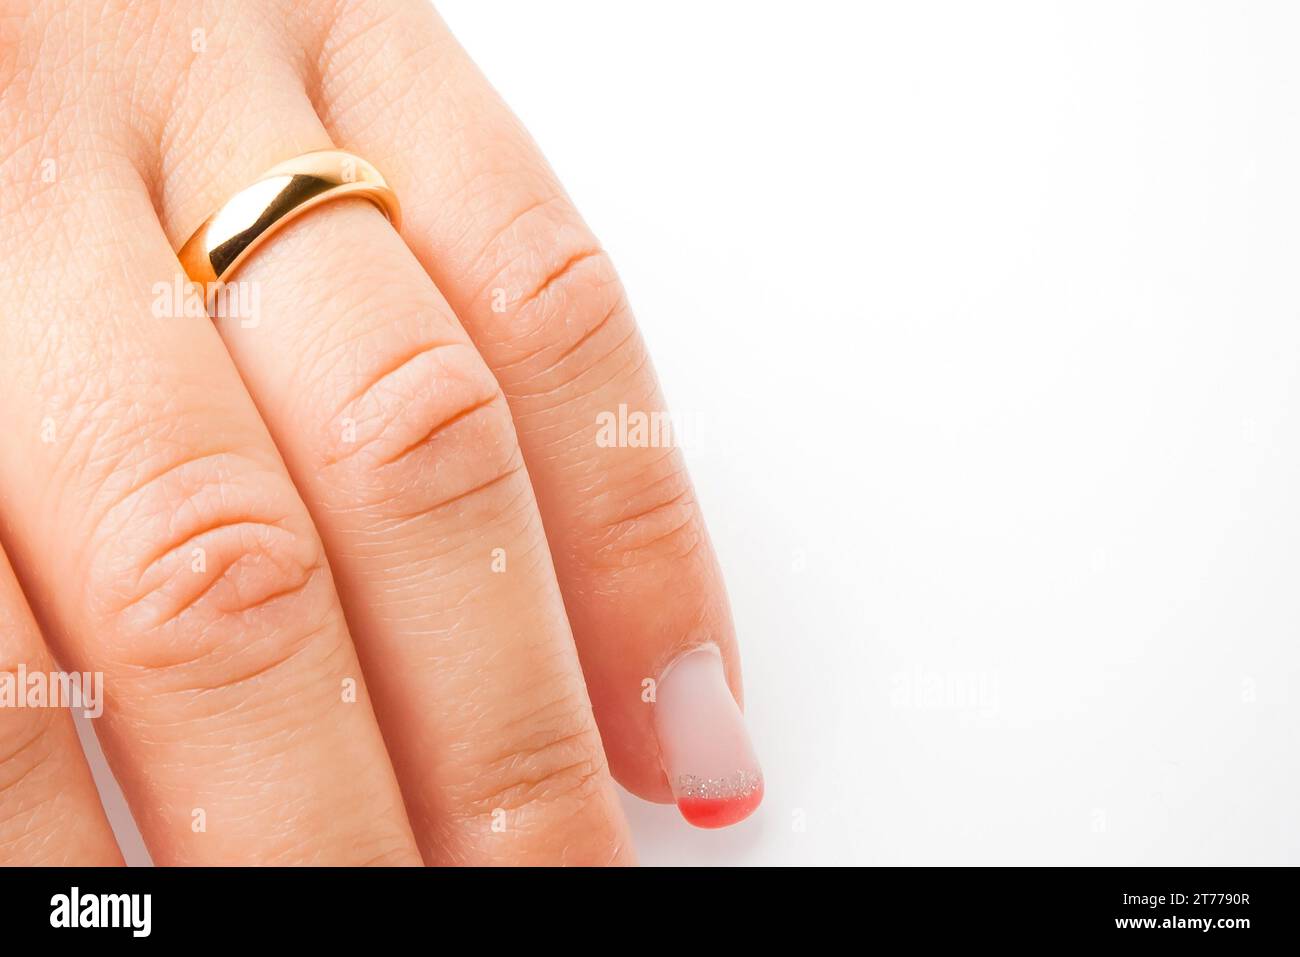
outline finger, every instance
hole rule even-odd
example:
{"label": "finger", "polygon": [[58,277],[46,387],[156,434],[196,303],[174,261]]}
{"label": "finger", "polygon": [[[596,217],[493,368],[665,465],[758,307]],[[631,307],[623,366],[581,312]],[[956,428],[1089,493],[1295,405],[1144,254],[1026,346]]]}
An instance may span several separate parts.
{"label": "finger", "polygon": [[[0,398],[10,418],[0,442],[0,501],[15,569],[58,656],[75,670],[104,672],[106,699],[100,737],[156,863],[418,863],[419,859],[317,537],[306,512],[209,319],[168,318],[153,309],[179,268],[151,206],[149,180],[157,160],[135,131],[116,125],[120,92],[104,93],[98,85],[135,72],[132,65],[96,63],[94,53],[50,74],[41,59],[7,93],[81,105],[68,116],[7,115],[0,147],[9,186],[0,205],[0,292],[10,311],[0,330]],[[38,149],[52,150],[57,175],[43,180]],[[132,122],[164,121],[165,114],[140,111]],[[188,53],[187,33],[178,35],[175,49]],[[163,141],[160,127],[147,140]]]}
{"label": "finger", "polygon": [[[528,478],[501,391],[435,287],[383,216],[362,201],[324,204],[279,232],[228,278],[234,288],[256,289],[257,321],[216,323],[320,528],[424,857],[434,863],[605,863],[630,861],[630,844],[585,688]],[[163,217],[177,246],[197,223],[276,162],[330,145],[302,81],[244,75],[239,89],[181,104],[176,151],[163,157]]]}
{"label": "finger", "polygon": [[95,716],[103,686],[97,686],[93,676],[69,675],[56,671],[4,554],[0,551],[0,866],[114,866],[123,863],[83,755],[68,707],[80,706],[88,716]]}
{"label": "finger", "polygon": [[[647,421],[665,406],[614,269],[533,145],[425,2],[350,2],[321,44],[319,111],[336,142],[363,152],[384,168],[406,202],[403,236],[446,296],[504,389],[539,500],[582,662],[615,776],[641,796],[663,801],[672,792],[697,823],[724,824],[750,813],[761,795],[761,779],[739,709],[740,675],[732,623],[720,573],[680,453],[670,441],[620,441],[619,417]],[[720,655],[692,659],[690,688],[709,693],[669,694],[648,707],[650,681],[668,682],[678,656],[708,646]]]}

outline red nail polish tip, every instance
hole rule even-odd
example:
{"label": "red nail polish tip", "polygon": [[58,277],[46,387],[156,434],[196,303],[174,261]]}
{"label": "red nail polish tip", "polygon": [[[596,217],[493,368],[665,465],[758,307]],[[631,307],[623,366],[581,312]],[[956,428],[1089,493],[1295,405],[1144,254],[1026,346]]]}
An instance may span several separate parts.
{"label": "red nail polish tip", "polygon": [[764,794],[763,786],[759,784],[752,792],[741,796],[722,798],[681,798],[676,802],[680,812],[686,821],[696,827],[707,829],[723,828],[737,823],[749,817],[761,802]]}

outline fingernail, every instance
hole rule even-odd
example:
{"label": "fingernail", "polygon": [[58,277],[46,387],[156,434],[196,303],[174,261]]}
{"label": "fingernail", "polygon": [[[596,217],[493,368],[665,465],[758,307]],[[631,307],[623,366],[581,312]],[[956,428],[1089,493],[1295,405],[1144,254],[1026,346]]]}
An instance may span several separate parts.
{"label": "fingernail", "polygon": [[710,644],[688,652],[671,662],[656,685],[654,718],[663,764],[680,812],[689,823],[701,828],[721,828],[748,818],[763,799],[763,779],[742,715],[726,681],[721,655],[716,647]]}

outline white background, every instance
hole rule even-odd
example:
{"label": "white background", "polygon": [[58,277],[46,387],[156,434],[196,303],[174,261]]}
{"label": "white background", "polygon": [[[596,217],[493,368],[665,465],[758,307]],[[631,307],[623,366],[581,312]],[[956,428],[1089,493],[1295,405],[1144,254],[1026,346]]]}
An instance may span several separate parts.
{"label": "white background", "polygon": [[725,833],[687,829],[672,810],[626,799],[644,863],[813,864],[1300,864],[1300,689],[1300,15],[1288,4],[559,2],[444,0],[441,12],[539,141],[621,269],[676,415],[692,435],[687,455],[727,576],[745,654],[748,713],[767,777],[767,800],[754,819]]}

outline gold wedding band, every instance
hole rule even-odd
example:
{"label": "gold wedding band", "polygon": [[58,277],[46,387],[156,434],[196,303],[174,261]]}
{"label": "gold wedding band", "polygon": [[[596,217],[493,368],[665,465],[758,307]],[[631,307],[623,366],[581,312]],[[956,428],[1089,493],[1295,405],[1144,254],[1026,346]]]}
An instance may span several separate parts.
{"label": "gold wedding band", "polygon": [[196,230],[177,255],[190,280],[205,286],[221,280],[281,227],[305,212],[326,202],[350,196],[368,199],[384,213],[395,228],[400,228],[400,207],[396,196],[373,165],[353,154],[336,150],[321,150],[302,154],[279,164],[230,199]]}

